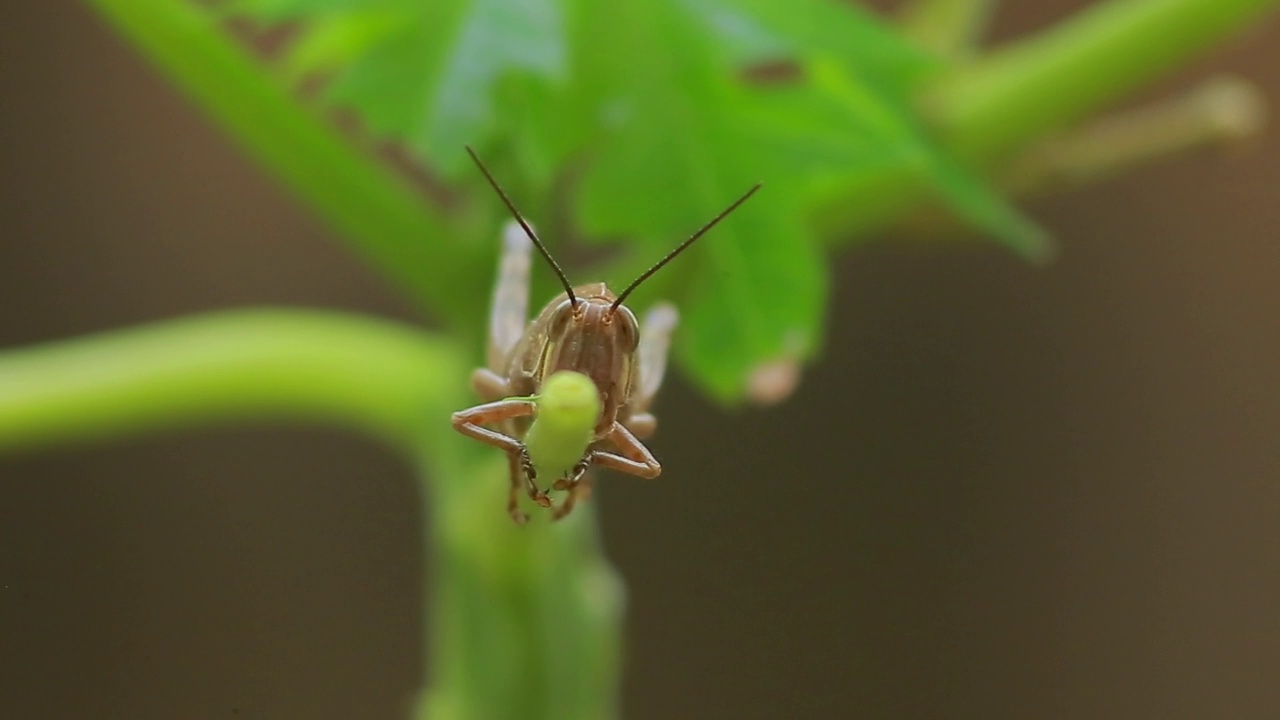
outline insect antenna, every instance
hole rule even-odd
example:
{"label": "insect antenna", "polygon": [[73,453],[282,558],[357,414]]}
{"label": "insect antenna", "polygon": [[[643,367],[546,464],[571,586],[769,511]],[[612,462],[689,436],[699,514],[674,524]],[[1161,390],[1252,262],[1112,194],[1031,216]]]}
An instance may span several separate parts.
{"label": "insect antenna", "polygon": [[694,242],[736,209],[762,187],[762,183],[757,183],[744,194],[656,263],[638,277],[620,293],[610,307],[610,312],[615,311],[632,291],[685,250]]}
{"label": "insect antenna", "polygon": [[572,307],[576,307],[577,301],[568,278],[529,225],[480,159],[470,146],[464,146],[467,152],[490,184],[502,200],[524,232],[553,270],[564,288]]}

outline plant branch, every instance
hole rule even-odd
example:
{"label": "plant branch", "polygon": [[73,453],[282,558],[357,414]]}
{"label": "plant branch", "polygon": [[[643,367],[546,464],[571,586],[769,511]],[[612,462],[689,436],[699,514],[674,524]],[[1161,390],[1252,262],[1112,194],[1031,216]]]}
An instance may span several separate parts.
{"label": "plant branch", "polygon": [[424,720],[466,720],[470,718],[508,718],[512,720],[604,720],[617,717],[624,594],[623,582],[604,557],[592,501],[581,505],[566,519],[552,524],[549,512],[535,507],[529,524],[516,526],[504,510],[508,465],[500,453],[469,443],[449,445],[462,450],[423,458],[424,468],[433,478],[427,509],[431,576],[427,582],[430,673],[415,716]]}
{"label": "plant branch", "polygon": [[447,414],[459,400],[459,380],[464,377],[460,352],[413,329],[383,321],[326,312],[282,310],[251,310],[226,312],[0,353],[0,450],[13,450],[78,440],[112,438],[176,426],[237,420],[285,419],[327,422],[352,427],[398,444],[433,440],[448,431]]}
{"label": "plant branch", "polygon": [[[1160,74],[1171,71],[1208,46],[1236,32],[1280,4],[1280,0],[1109,0],[1082,12],[1047,31],[997,50],[940,78],[924,91],[919,102],[939,134],[964,161],[987,167],[1004,165],[1016,156]],[[841,188],[832,188],[813,206],[812,217],[820,233],[836,245],[899,225],[922,203],[930,201],[930,190],[909,166],[892,166]]]}
{"label": "plant branch", "polygon": [[1218,75],[1175,97],[1124,112],[1103,117],[1034,145],[997,174],[1000,186],[1008,193],[1021,197],[1094,183],[1112,175],[1196,149],[1225,144],[1237,144],[1259,133],[1265,121],[1265,102],[1261,90],[1246,79]]}
{"label": "plant branch", "polygon": [[913,39],[921,46],[944,57],[961,60],[968,59],[974,51],[986,28],[997,0],[917,0],[906,4],[899,14],[901,27],[904,34]]}
{"label": "plant branch", "polygon": [[461,280],[477,275],[457,272],[460,267],[480,260],[470,248],[442,240],[450,235],[444,222],[414,189],[375,158],[357,150],[322,118],[305,108],[259,61],[219,26],[214,13],[189,0],[86,0],[196,104],[240,144],[258,163],[292,190],[316,215],[327,222],[359,254],[410,291],[417,300],[438,312],[448,312]]}
{"label": "plant branch", "polygon": [[447,419],[450,412],[466,405],[463,353],[414,329],[389,322],[328,312],[285,310],[252,310],[225,312],[0,353],[0,453],[79,441],[118,438],[175,427],[246,420],[279,420],[330,423],[366,432],[408,452],[422,467],[431,570],[428,644],[433,648],[430,689],[420,701],[426,718],[480,717],[595,720],[616,715],[623,594],[621,581],[603,556],[591,502],[554,526],[543,510],[525,527],[514,526],[505,510],[506,460],[498,453],[455,435]]}
{"label": "plant branch", "polygon": [[1110,0],[1088,8],[1047,31],[1001,48],[940,80],[926,96],[926,106],[951,146],[964,158],[984,164],[1000,159],[1053,131],[1080,120],[1141,85],[1181,65],[1200,52],[1255,21],[1277,6],[1277,0]]}

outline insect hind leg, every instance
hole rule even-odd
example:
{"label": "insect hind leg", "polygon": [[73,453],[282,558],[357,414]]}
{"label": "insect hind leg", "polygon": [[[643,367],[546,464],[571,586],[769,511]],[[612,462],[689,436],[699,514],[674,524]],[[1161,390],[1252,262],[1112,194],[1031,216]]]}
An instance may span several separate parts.
{"label": "insect hind leg", "polygon": [[503,245],[499,262],[498,278],[494,288],[491,305],[487,354],[487,364],[491,370],[503,372],[511,351],[523,335],[527,321],[530,265],[533,246],[518,223],[512,220],[505,224],[502,234]]}
{"label": "insect hind leg", "polygon": [[675,306],[669,303],[659,303],[651,308],[645,315],[642,323],[638,348],[638,374],[636,397],[630,402],[633,413],[638,414],[645,413],[661,386],[664,379],[669,353],[671,338],[678,324],[679,314]]}

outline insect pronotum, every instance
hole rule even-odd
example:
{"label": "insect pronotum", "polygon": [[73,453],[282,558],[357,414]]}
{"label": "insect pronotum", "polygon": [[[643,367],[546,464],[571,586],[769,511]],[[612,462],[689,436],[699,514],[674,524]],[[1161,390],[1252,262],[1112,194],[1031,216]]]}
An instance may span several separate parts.
{"label": "insect pronotum", "polygon": [[[656,430],[656,417],[648,410],[664,378],[670,339],[679,318],[675,307],[665,302],[652,307],[641,324],[623,303],[630,293],[748,199],[762,186],[756,184],[616,295],[602,282],[573,287],[558,264],[472,149],[466,150],[514,218],[506,227],[490,315],[486,366],[474,370],[471,384],[484,403],[453,414],[453,427],[463,434],[503,450],[509,458],[508,512],[518,524],[528,520],[517,504],[522,489],[539,507],[552,507],[552,501],[537,479],[551,480],[550,489],[568,492],[552,516],[562,518],[590,493],[589,469],[596,465],[645,478],[656,478],[662,468],[642,441]],[[542,422],[534,434],[556,446],[560,461],[535,462],[529,451],[530,431],[540,414],[539,403],[572,403],[572,394],[583,388],[582,377],[592,384],[600,402],[588,406],[596,416],[590,433],[584,437],[564,428],[578,423]],[[531,248],[536,248],[559,279],[564,289],[526,326]],[[581,412],[557,407],[554,419],[548,407],[547,421]],[[582,448],[576,462],[562,462],[566,449]]]}

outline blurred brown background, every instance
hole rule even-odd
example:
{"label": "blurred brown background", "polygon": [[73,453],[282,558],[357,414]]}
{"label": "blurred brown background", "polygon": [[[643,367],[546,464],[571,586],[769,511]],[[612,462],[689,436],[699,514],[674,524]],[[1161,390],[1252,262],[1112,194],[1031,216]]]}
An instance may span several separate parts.
{"label": "blurred brown background", "polygon": [[[1280,475],[1274,438],[1279,426],[1280,131],[1272,130],[1244,154],[1200,153],[1030,207],[1063,242],[1062,260],[1042,271],[988,246],[930,252],[885,244],[840,258],[828,352],[787,406],[728,417],[676,380],[661,399],[657,453],[669,471],[656,486],[612,477],[599,495],[610,551],[632,588],[625,704],[627,717],[1092,718],[1280,718]],[[0,718],[400,718],[421,671],[419,504],[409,468],[373,444],[334,431],[253,429],[198,431],[116,445],[0,459]],[[348,308],[413,319],[392,291],[351,257],[76,2],[8,3],[0,31],[0,340],[2,348],[210,309],[266,303]],[[1218,70],[1256,78],[1280,107],[1280,29],[1272,22],[1146,94],[1153,98]],[[997,34],[1006,37],[1040,27],[1083,2],[1005,3]]]}

